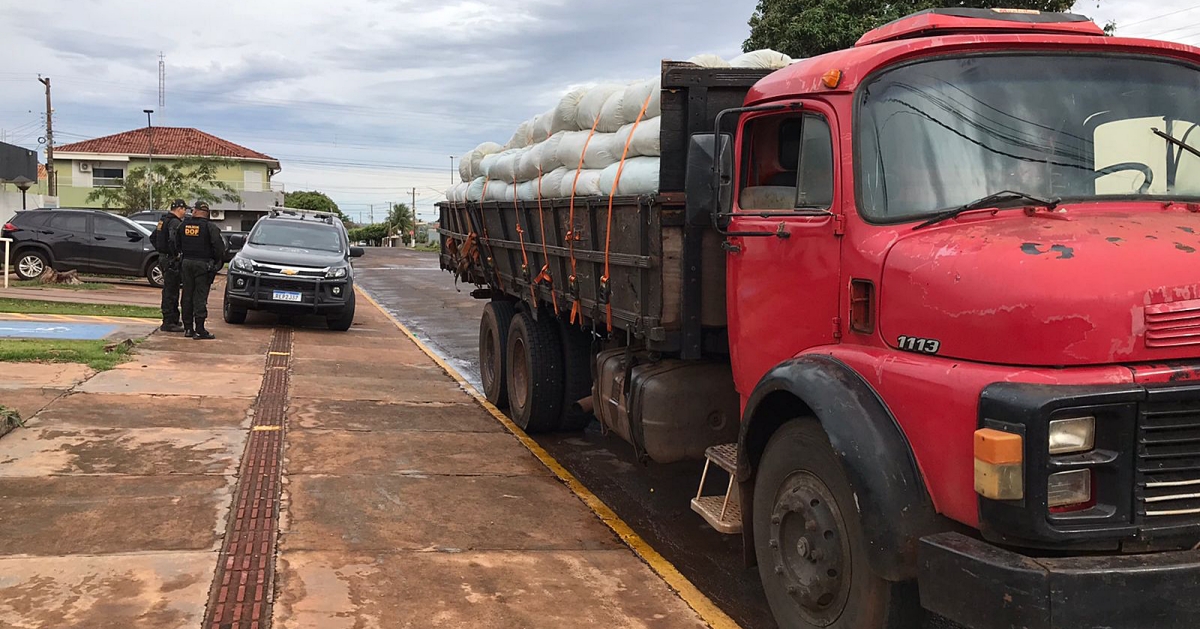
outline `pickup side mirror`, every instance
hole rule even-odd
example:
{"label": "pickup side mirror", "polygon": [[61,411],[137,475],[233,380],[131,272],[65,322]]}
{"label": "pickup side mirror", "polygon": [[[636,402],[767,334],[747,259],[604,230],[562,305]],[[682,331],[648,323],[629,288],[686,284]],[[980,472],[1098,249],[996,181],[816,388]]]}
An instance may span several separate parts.
{"label": "pickup side mirror", "polygon": [[231,247],[237,248],[241,248],[245,246],[246,240],[246,236],[241,234],[233,234],[229,236],[229,243]]}
{"label": "pickup side mirror", "polygon": [[365,256],[365,249],[361,247],[353,246],[349,248],[349,256],[352,258],[357,258]]}
{"label": "pickup side mirror", "polygon": [[145,236],[139,231],[130,229],[126,231],[126,235],[130,240],[132,242],[141,241]]}
{"label": "pickup side mirror", "polygon": [[710,225],[715,218],[719,226],[724,227],[728,222],[727,216],[732,210],[732,187],[733,167],[732,150],[733,138],[731,134],[723,133],[719,136],[711,134],[693,134],[689,147],[685,187],[688,201],[686,219],[689,225]]}

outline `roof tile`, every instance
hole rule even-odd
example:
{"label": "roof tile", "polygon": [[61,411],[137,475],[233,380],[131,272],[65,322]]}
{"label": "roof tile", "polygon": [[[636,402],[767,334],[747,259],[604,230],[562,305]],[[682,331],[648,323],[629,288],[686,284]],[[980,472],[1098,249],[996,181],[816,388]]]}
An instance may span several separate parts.
{"label": "roof tile", "polygon": [[[153,127],[153,155],[221,157],[277,161],[272,157],[193,128],[167,127]],[[130,155],[149,155],[151,151],[150,133],[147,127],[89,140],[57,146],[55,150],[59,152],[104,153]]]}

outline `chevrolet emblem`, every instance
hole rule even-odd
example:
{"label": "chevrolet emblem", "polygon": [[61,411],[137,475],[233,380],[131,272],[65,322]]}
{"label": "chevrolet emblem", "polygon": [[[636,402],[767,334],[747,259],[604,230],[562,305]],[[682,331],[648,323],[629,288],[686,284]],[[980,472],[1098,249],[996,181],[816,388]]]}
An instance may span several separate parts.
{"label": "chevrolet emblem", "polygon": [[296,269],[284,269],[283,268],[282,273],[289,276],[296,275],[299,271]]}

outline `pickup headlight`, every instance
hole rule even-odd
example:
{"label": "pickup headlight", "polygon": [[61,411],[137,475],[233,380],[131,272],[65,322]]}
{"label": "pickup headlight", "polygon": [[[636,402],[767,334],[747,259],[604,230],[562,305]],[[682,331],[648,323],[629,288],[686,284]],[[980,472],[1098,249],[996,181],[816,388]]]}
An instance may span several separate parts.
{"label": "pickup headlight", "polygon": [[1055,455],[1085,452],[1093,450],[1095,441],[1095,418],[1090,416],[1054,420],[1049,423],[1049,454]]}
{"label": "pickup headlight", "polygon": [[253,272],[253,264],[250,260],[243,258],[234,258],[231,264],[234,269],[250,272]]}
{"label": "pickup headlight", "polygon": [[346,277],[348,273],[347,267],[343,266],[329,269],[324,276],[328,279],[336,279]]}

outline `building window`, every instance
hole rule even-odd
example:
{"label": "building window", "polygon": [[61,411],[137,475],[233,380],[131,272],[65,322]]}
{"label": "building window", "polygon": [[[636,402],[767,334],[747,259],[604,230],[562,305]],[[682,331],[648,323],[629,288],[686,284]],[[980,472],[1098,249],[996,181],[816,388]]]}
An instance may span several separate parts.
{"label": "building window", "polygon": [[93,187],[121,187],[123,184],[124,173],[122,169],[118,168],[93,168]]}

